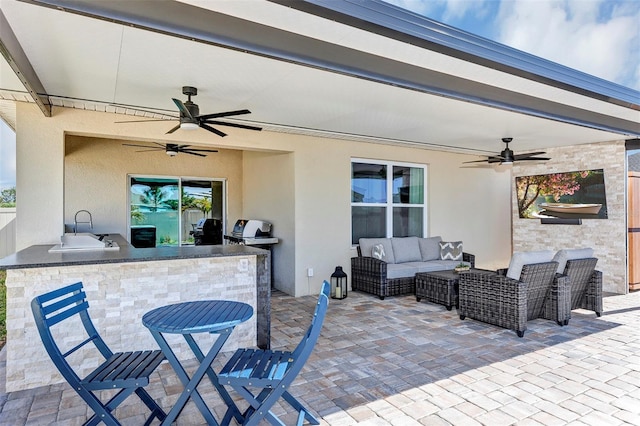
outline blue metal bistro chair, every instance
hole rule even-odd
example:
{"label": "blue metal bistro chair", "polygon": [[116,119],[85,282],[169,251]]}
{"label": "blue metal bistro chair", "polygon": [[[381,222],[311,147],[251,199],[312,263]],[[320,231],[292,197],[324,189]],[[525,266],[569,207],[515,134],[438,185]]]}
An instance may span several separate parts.
{"label": "blue metal bistro chair", "polygon": [[[93,324],[88,312],[89,305],[81,282],[79,282],[34,298],[31,305],[37,327],[46,350],[57,368],[70,385],[92,409],[95,413],[84,425],[96,425],[102,421],[107,425],[121,425],[111,412],[130,395],[135,392],[152,412],[144,425],[149,425],[155,417],[161,421],[167,416],[164,412],[143,388],[149,383],[149,377],[157,367],[165,358],[160,350],[113,353],[99,335]],[[93,344],[106,360],[85,378],[81,379],[67,361],[67,357],[89,344]],[[53,338],[52,327],[78,316],[89,337],[70,349],[60,347]],[[93,392],[108,389],[120,389],[105,405]],[[73,330],[73,320],[65,323],[68,330]]]}
{"label": "blue metal bistro chair", "polygon": [[[310,355],[319,337],[327,309],[330,286],[328,282],[324,280],[311,324],[301,341],[293,352],[252,349],[238,349],[218,374],[219,384],[230,386],[244,398],[251,405],[243,414],[243,419],[242,425],[256,425],[264,418],[274,425],[286,425],[270,409],[281,397],[298,412],[297,425],[302,425],[305,419],[312,424],[319,425],[318,419],[294,397],[289,393],[288,389],[303,367]],[[222,424],[228,424],[233,416],[234,410],[230,407],[227,411]],[[251,392],[250,388],[261,390],[257,395]]]}

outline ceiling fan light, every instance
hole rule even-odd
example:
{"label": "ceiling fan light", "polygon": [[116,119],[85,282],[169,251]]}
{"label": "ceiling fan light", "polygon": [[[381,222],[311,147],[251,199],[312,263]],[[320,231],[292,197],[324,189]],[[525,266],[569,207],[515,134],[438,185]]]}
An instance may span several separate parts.
{"label": "ceiling fan light", "polygon": [[180,128],[184,130],[195,130],[199,128],[198,124],[197,123],[189,122],[184,122],[180,124]]}
{"label": "ceiling fan light", "polygon": [[171,157],[175,157],[178,153],[177,151],[167,150],[166,149],[166,154]]}

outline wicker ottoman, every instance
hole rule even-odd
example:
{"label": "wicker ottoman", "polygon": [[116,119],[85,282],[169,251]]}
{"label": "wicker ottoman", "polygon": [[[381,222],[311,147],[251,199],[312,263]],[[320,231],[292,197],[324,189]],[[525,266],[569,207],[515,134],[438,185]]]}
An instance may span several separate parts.
{"label": "wicker ottoman", "polygon": [[438,271],[419,273],[415,274],[416,295],[416,299],[419,303],[423,297],[431,302],[444,305],[450,311],[455,303],[458,308],[458,279],[459,275],[453,270],[446,270],[444,271]]}

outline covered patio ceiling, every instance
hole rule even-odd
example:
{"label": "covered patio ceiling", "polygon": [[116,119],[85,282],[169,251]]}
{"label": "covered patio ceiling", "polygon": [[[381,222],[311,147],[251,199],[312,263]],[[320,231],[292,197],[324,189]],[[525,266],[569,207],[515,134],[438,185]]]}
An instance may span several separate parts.
{"label": "covered patio ceiling", "polygon": [[[26,1],[0,0],[0,38],[4,59],[0,64],[0,117],[15,127],[15,102],[37,102],[44,114],[55,116],[58,107],[96,110],[114,114],[114,122],[142,117],[176,119],[179,113],[171,98],[187,99],[181,92],[182,85],[198,87],[198,95],[193,99],[202,114],[248,108],[252,113],[228,121],[261,126],[264,130],[412,146],[481,155],[495,154],[503,148],[501,137],[515,138],[511,148],[517,153],[553,147],[640,137],[640,93],[447,27],[381,2],[281,1],[106,1],[74,0]],[[211,146],[232,145],[234,132],[247,131],[224,127],[229,136],[223,139],[211,133]],[[176,141],[160,133],[149,136],[161,141]],[[167,121],[167,131],[176,125],[176,121]]]}

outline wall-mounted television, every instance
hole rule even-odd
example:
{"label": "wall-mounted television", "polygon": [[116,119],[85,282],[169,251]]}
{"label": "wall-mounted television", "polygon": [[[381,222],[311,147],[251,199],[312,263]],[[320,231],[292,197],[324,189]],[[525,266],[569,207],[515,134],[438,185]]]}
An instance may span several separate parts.
{"label": "wall-mounted television", "polygon": [[607,210],[604,173],[603,169],[577,171],[515,177],[519,218],[544,219],[554,218],[567,219],[607,219]]}

